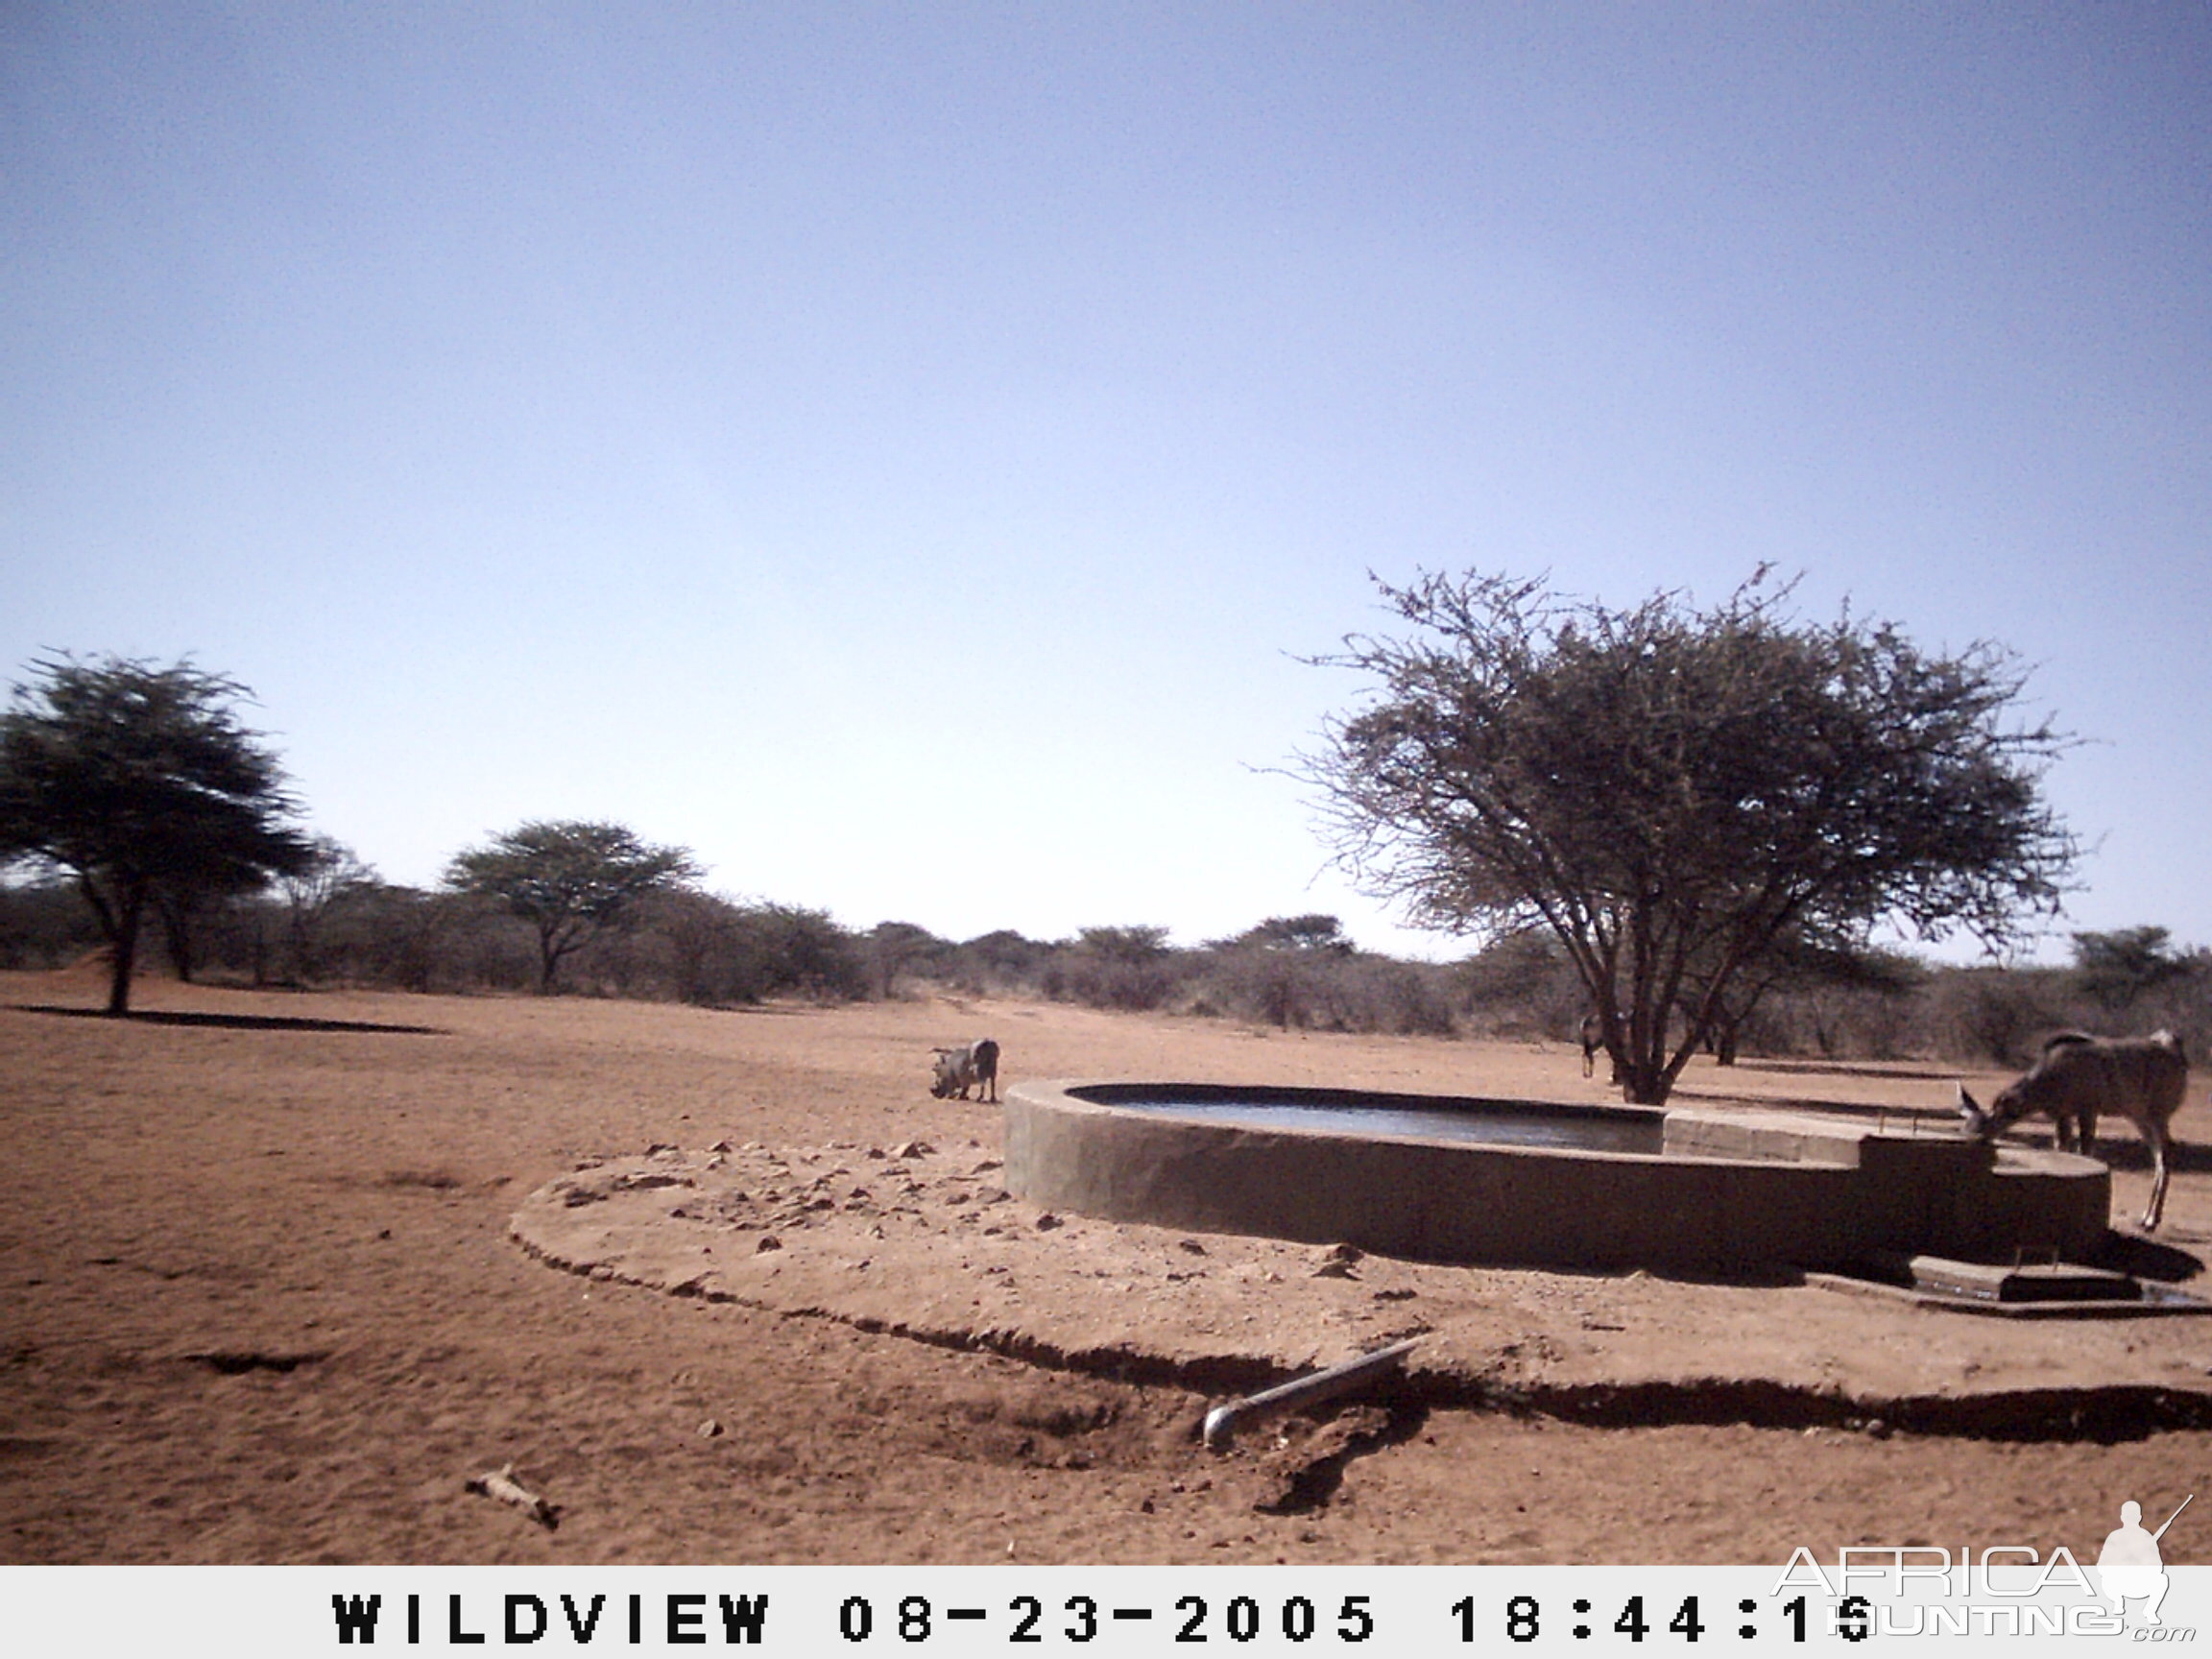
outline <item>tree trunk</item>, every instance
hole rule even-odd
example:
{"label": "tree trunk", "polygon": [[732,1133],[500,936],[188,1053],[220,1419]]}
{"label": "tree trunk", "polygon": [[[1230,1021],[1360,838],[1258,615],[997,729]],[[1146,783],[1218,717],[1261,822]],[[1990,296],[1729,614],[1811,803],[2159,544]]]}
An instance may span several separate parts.
{"label": "tree trunk", "polygon": [[195,949],[192,936],[194,902],[190,896],[164,895],[156,899],[156,909],[162,928],[164,943],[174,971],[180,982],[192,983],[195,964]]}
{"label": "tree trunk", "polygon": [[304,906],[296,903],[291,906],[285,932],[285,941],[291,982],[298,988],[305,988],[315,976],[315,936],[321,916],[310,914]]}
{"label": "tree trunk", "polygon": [[111,974],[107,1013],[113,1017],[129,1013],[130,993],[144,902],[143,891],[133,890],[123,895],[114,916],[114,927],[111,942]]}

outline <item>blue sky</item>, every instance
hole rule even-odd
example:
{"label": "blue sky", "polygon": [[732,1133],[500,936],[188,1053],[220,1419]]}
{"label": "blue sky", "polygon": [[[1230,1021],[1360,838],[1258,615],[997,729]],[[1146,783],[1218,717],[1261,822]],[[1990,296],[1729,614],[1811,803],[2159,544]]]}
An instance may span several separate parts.
{"label": "blue sky", "polygon": [[697,851],[718,889],[966,935],[1153,922],[1190,943],[1277,914],[1330,909],[1371,947],[1449,953],[1454,942],[1405,934],[1333,874],[1287,760],[1358,682],[1298,661],[1381,620],[1367,574],[1510,569],[1619,604],[1669,586],[1718,599],[1763,560],[1803,574],[1801,608],[1892,616],[1925,645],[2001,639],[2034,667],[2030,703],[2088,739],[2050,775],[2050,795],[2091,848],[2066,926],[2157,925],[2212,945],[2212,12],[2200,6],[77,5],[21,0],[0,30],[0,665],[58,650],[194,660],[251,684],[314,820],[397,880],[430,882],[456,850],[528,818],[607,817]]}

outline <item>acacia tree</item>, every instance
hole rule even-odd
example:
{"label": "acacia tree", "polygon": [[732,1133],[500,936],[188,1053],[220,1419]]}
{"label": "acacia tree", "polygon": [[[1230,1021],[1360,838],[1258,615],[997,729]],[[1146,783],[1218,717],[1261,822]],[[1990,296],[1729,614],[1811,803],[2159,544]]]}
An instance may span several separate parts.
{"label": "acacia tree", "polygon": [[949,944],[918,925],[898,921],[885,921],[878,924],[865,938],[865,950],[869,960],[877,996],[889,1001],[901,974],[947,952]]}
{"label": "acacia tree", "polygon": [[180,661],[169,667],[110,656],[87,662],[69,658],[34,663],[34,680],[14,686],[14,706],[0,718],[0,861],[26,859],[66,873],[95,916],[112,952],[108,1012],[126,1014],[141,925],[151,906],[188,906],[198,896],[257,891],[269,878],[301,870],[309,858],[309,845],[290,821],[296,809],[277,760],[238,719],[231,706],[252,696],[244,685]]}
{"label": "acacia tree", "polygon": [[2004,648],[1982,642],[1955,655],[1925,654],[1889,623],[1807,624],[1787,613],[1788,586],[1763,592],[1765,567],[1722,604],[1704,612],[1666,590],[1624,612],[1552,594],[1538,581],[1424,573],[1403,590],[1378,582],[1387,606],[1418,632],[1404,640],[1355,636],[1319,664],[1361,669],[1381,681],[1366,707],[1325,724],[1321,752],[1300,757],[1303,776],[1317,785],[1338,861],[1372,893],[1403,902],[1415,923],[1489,939],[1538,926],[1559,939],[1599,1016],[1628,1100],[1662,1103],[1743,974],[1791,938],[1862,946],[1883,922],[1933,939],[1960,926],[1995,950],[2014,941],[2025,916],[2055,909],[2077,845],[2039,796],[2041,773],[2067,741],[2047,724],[2015,716],[2024,677]]}
{"label": "acacia tree", "polygon": [[1355,953],[1354,942],[1343,932],[1340,920],[1333,915],[1315,913],[1290,917],[1269,917],[1237,937],[1220,943],[1230,947],[1248,946],[1262,950],[1345,956]]}
{"label": "acacia tree", "polygon": [[2171,933],[2164,926],[2145,926],[2106,932],[2085,931],[2072,934],[2076,979],[2081,991],[2109,1012],[2119,1013],[2158,985],[2189,977],[2189,959],[2171,950]]}
{"label": "acacia tree", "polygon": [[685,848],[650,846],[618,823],[530,822],[493,838],[490,847],[467,850],[453,857],[444,878],[448,888],[500,901],[512,913],[532,923],[538,932],[541,964],[541,993],[552,992],[562,962],[606,928],[622,923],[639,898],[695,880],[703,872]]}

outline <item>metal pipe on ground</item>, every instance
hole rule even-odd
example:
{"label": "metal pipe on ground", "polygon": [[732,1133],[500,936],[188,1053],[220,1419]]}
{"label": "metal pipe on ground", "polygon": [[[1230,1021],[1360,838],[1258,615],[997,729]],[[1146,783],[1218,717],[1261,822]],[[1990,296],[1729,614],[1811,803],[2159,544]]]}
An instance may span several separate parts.
{"label": "metal pipe on ground", "polygon": [[1210,1409],[1203,1422],[1203,1439],[1208,1448],[1218,1451],[1227,1448],[1238,1427],[1280,1412],[1336,1398],[1396,1368],[1421,1338],[1415,1336]]}

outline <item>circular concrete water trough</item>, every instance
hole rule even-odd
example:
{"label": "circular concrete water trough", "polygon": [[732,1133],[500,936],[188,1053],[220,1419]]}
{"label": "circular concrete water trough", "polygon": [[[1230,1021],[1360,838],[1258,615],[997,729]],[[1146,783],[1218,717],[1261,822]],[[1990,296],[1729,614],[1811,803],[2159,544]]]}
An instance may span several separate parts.
{"label": "circular concrete water trough", "polygon": [[1734,1269],[1760,1267],[1846,1268],[1879,1251],[1994,1262],[2087,1256],[2103,1241],[2110,1206],[2109,1171],[2087,1157],[1992,1145],[1947,1132],[1886,1133],[1843,1120],[1761,1109],[1594,1107],[1348,1091],[1116,1081],[1061,1081],[1016,1084],[1005,1094],[1005,1187],[1037,1205],[1117,1220],[1352,1246],[1398,1258],[1454,1263]]}

